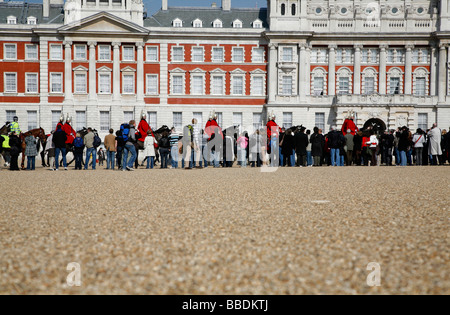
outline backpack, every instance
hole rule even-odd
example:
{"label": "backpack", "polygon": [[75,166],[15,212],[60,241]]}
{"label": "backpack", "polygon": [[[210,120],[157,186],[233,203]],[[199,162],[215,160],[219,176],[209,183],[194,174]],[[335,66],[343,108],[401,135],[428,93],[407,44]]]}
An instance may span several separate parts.
{"label": "backpack", "polygon": [[129,124],[128,124],[125,123],[120,126],[121,135],[122,139],[124,142],[125,144],[128,140],[129,141],[130,128]]}
{"label": "backpack", "polygon": [[73,144],[75,148],[79,148],[83,147],[84,143],[83,144],[83,139],[81,138],[75,138],[74,142],[73,143]]}
{"label": "backpack", "polygon": [[102,142],[99,136],[97,135],[99,134],[95,134],[94,139],[93,145],[95,149],[96,148],[100,146]]}

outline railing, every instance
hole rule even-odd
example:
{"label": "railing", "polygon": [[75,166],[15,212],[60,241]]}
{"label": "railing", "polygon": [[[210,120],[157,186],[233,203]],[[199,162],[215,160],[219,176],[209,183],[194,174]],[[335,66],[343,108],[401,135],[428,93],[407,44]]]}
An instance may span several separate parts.
{"label": "railing", "polygon": [[404,28],[405,26],[405,20],[390,20],[388,26],[389,24],[389,28]]}
{"label": "railing", "polygon": [[354,20],[339,20],[338,23],[338,28],[352,28],[354,24]]}
{"label": "railing", "polygon": [[316,20],[312,21],[312,28],[328,28],[329,22],[329,20]]}

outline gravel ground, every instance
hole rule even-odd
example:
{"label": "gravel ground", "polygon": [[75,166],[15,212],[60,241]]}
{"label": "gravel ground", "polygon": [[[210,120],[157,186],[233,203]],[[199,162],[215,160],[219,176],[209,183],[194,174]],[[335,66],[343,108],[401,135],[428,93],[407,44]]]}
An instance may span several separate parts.
{"label": "gravel ground", "polygon": [[[0,171],[1,184],[0,223],[0,294],[416,294],[450,294],[449,216],[450,198],[449,191],[450,167],[368,167],[338,168],[311,168],[281,169],[273,173],[262,173],[255,169],[160,170],[127,172],[95,171],[66,171],[52,172],[41,169],[35,172],[18,172]],[[73,261],[81,264],[81,287],[69,287],[66,282],[67,265]],[[369,273],[366,269],[369,262],[377,262],[381,267],[381,287],[369,287],[365,281]]]}

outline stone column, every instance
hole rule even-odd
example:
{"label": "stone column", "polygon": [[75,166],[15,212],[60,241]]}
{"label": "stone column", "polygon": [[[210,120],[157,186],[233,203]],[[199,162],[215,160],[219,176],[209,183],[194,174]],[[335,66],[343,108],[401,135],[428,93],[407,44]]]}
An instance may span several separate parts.
{"label": "stone column", "polygon": [[73,99],[72,80],[72,50],[71,52],[72,46],[72,42],[70,41],[65,41],[63,42],[65,49],[65,79],[64,83],[65,99],[67,101],[69,101]]}
{"label": "stone column", "polygon": [[306,67],[305,71],[306,75],[306,95],[309,96],[311,95],[311,73],[310,75],[311,67],[311,50],[312,48],[309,44],[306,49]]}
{"label": "stone column", "polygon": [[113,42],[112,44],[114,49],[113,54],[113,100],[120,100],[121,94],[121,83],[120,85],[121,80],[120,75],[121,77],[120,64],[120,51],[121,43],[119,42]]}
{"label": "stone column", "polygon": [[358,95],[362,94],[361,93],[361,50],[364,46],[360,44],[355,44],[357,45],[354,45],[355,50],[354,59],[354,77],[353,81],[354,85],[353,94]]}
{"label": "stone column", "polygon": [[446,68],[447,62],[447,45],[445,44],[440,44],[439,49],[439,86],[438,88],[439,102],[445,102],[446,97],[447,93],[447,72]]}
{"label": "stone column", "polygon": [[276,99],[278,82],[277,67],[278,58],[278,54],[277,45],[275,44],[269,44],[270,51],[269,54],[269,75],[268,79],[269,87],[269,103],[274,103]]}
{"label": "stone column", "polygon": [[97,42],[93,41],[89,41],[88,43],[89,51],[89,100],[96,100],[97,98],[97,88],[96,84],[97,78],[96,63],[96,48]]}
{"label": "stone column", "polygon": [[437,78],[437,67],[436,52],[436,48],[433,43],[433,46],[431,46],[431,53],[430,57],[431,61],[430,78],[430,95],[432,96],[436,96],[437,88],[436,82]]}
{"label": "stone column", "polygon": [[136,87],[137,101],[139,102],[143,102],[144,100],[144,84],[145,80],[144,75],[144,50],[145,44],[142,42],[138,42],[137,44],[136,42],[137,50],[137,61],[136,82]]}
{"label": "stone column", "polygon": [[335,66],[336,58],[336,53],[337,45],[333,44],[332,44],[330,45],[329,46],[329,63],[328,90],[328,95],[332,96],[336,95],[336,64]]}
{"label": "stone column", "polygon": [[414,47],[414,45],[410,44],[408,44],[404,47],[406,48],[405,63],[405,85],[404,94],[407,95],[412,95],[412,51]]}
{"label": "stone column", "polygon": [[305,100],[308,86],[307,85],[307,76],[309,72],[307,66],[307,50],[306,52],[307,45],[306,43],[302,43],[298,45],[300,49],[299,56],[299,73],[298,86],[298,90],[299,96],[301,101]]}
{"label": "stone column", "polygon": [[387,54],[387,49],[389,46],[385,44],[381,44],[383,45],[380,45],[380,60],[379,81],[379,94],[383,95],[387,94],[386,74]]}

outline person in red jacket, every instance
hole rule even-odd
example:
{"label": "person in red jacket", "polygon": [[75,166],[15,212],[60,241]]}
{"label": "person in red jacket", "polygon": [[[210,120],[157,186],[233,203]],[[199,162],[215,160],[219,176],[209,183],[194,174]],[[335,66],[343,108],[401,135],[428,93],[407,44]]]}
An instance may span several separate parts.
{"label": "person in red jacket", "polygon": [[140,122],[138,126],[138,131],[140,134],[140,138],[137,139],[139,146],[139,148],[143,150],[144,148],[144,143],[147,136],[149,130],[151,133],[152,137],[155,137],[153,132],[150,126],[146,120],[147,119],[147,115],[143,112],[141,114],[141,118]]}
{"label": "person in red jacket", "polygon": [[55,129],[56,132],[59,129],[58,126],[61,126],[61,129],[63,129],[65,122],[64,115],[65,114],[61,113],[60,119]]}
{"label": "person in red jacket", "polygon": [[269,142],[272,137],[272,130],[276,130],[276,134],[274,135],[278,136],[281,131],[281,129],[275,121],[276,119],[276,117],[274,113],[272,113],[269,118],[269,120],[266,126],[267,128],[267,137]]}
{"label": "person in red jacket", "polygon": [[223,133],[221,128],[217,122],[217,114],[214,112],[212,112],[207,123],[206,124],[205,128],[205,132],[209,137],[208,141],[210,141],[212,136],[215,132],[218,127],[219,131],[218,133],[221,135],[222,139],[224,138]]}
{"label": "person in red jacket", "polygon": [[355,115],[353,111],[350,111],[348,116],[345,120],[341,129],[341,132],[342,130],[344,136],[346,135],[348,130],[351,130],[351,133],[354,137],[359,130],[354,121],[355,117]]}
{"label": "person in red jacket", "polygon": [[72,119],[73,118],[68,115],[65,123],[62,127],[62,129],[66,134],[67,137],[66,144],[67,145],[71,146],[72,145],[74,140],[76,137],[76,131],[72,128],[71,123]]}

